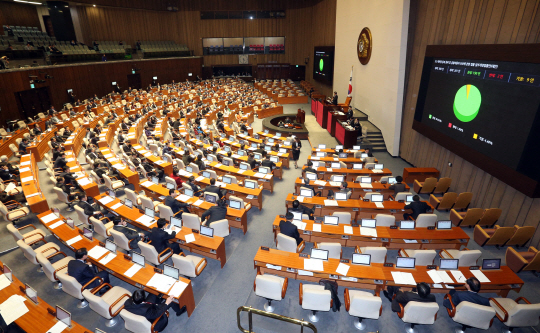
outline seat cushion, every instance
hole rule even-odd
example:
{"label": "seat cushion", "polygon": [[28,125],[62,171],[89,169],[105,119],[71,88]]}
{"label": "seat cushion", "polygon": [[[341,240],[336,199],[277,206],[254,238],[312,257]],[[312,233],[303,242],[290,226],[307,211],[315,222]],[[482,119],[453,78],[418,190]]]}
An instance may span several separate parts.
{"label": "seat cushion", "polygon": [[118,180],[119,181],[113,181],[112,184],[113,189],[115,189],[120,188],[125,186],[125,185],[122,181]]}
{"label": "seat cushion", "polygon": [[[199,257],[191,255],[187,255],[186,258],[192,261],[195,267],[197,267],[197,266],[200,262],[204,260],[204,258]],[[197,274],[201,273],[198,270]]]}
{"label": "seat cushion", "polygon": [[330,311],[331,294],[329,290],[325,290],[324,286],[316,285],[303,285],[303,295],[302,308],[304,309],[318,311]]}
{"label": "seat cushion", "polygon": [[[517,306],[517,304],[513,299],[509,298],[495,298],[496,302],[497,301],[509,314],[513,308]],[[503,311],[492,301],[490,301],[490,305],[494,308],[497,314],[502,318],[505,316]]]}
{"label": "seat cushion", "polygon": [[[54,253],[60,251],[60,247],[57,245],[51,242],[49,242],[33,250],[37,253],[41,253],[46,257],[53,254]],[[44,252],[42,253],[43,249],[44,251],[45,249],[49,249]]]}
{"label": "seat cushion", "polygon": [[7,214],[7,218],[10,220],[14,220],[22,217],[28,214],[29,214],[29,208],[25,207],[24,207],[8,212]]}
{"label": "seat cushion", "polygon": [[350,305],[349,314],[353,316],[370,319],[379,319],[380,308],[382,304],[382,301],[380,297],[375,296],[369,292],[354,290],[349,290]]}
{"label": "seat cushion", "polygon": [[66,257],[53,263],[52,264],[53,268],[56,270],[61,267],[66,266],[65,268],[60,271],[61,272],[67,274],[67,265],[69,261],[74,260],[74,258],[69,256]]}
{"label": "seat cushion", "polygon": [[36,241],[41,238],[46,236],[44,231],[37,229],[32,231],[31,231],[23,235],[23,237],[27,237],[30,236],[30,237],[25,239],[25,241],[28,245],[29,244],[33,242]]}
{"label": "seat cushion", "polygon": [[[124,294],[132,295],[131,294],[131,292],[121,287],[115,286],[105,293],[102,297],[102,298],[106,303],[110,305],[114,303],[114,302]],[[124,303],[126,301],[130,298],[124,297],[123,299],[114,306],[111,312],[113,313],[117,311]]]}

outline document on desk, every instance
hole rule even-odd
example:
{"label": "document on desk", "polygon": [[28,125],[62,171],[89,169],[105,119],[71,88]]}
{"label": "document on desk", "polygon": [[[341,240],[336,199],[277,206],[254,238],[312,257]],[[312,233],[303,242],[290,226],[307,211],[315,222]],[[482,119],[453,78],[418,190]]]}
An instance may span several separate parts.
{"label": "document on desk", "polygon": [[185,237],[185,239],[186,243],[190,243],[195,241],[195,237],[193,233],[189,234],[188,233]]}
{"label": "document on desk", "polygon": [[218,168],[222,166],[222,164],[221,163],[217,163],[214,167]]}
{"label": "document on desk", "polygon": [[124,205],[120,202],[118,203],[117,203],[109,208],[113,209],[111,210],[115,210],[123,206]]}
{"label": "document on desk", "polygon": [[26,198],[29,198],[34,196],[41,195],[41,193],[39,192],[37,192],[26,196]]}
{"label": "document on desk", "polygon": [[322,271],[324,270],[323,265],[323,261],[318,259],[304,259],[304,269],[310,271]]}
{"label": "document on desk", "polygon": [[375,169],[373,169],[372,172],[375,173],[383,173],[383,170]]}
{"label": "document on desk", "polygon": [[5,288],[11,284],[11,281],[3,274],[1,275],[0,276],[0,290],[4,289]]}
{"label": "document on desk", "polygon": [[114,200],[113,198],[107,195],[108,196],[105,196],[98,200],[101,204],[106,205]]}
{"label": "document on desk", "polygon": [[322,180],[318,180],[314,181],[314,184],[320,186],[324,186],[326,185],[326,181]]}
{"label": "document on desk", "polygon": [[360,233],[362,236],[377,237],[377,232],[376,228],[359,227],[360,229]]}
{"label": "document on desk", "polygon": [[164,164],[165,162],[162,160],[158,160],[154,162],[155,164],[160,165]]}
{"label": "document on desk", "polygon": [[78,182],[80,186],[85,186],[91,183],[91,181],[87,178],[86,177],[84,178],[78,179],[77,182]]}
{"label": "document on desk", "polygon": [[239,174],[241,174],[245,173],[246,170],[240,169],[236,172]]}
{"label": "document on desk", "polygon": [[[19,172],[23,172],[30,171],[30,168],[28,167],[24,167],[26,168],[21,168],[20,167]],[[10,184],[12,184],[11,182]]]}
{"label": "document on desk", "polygon": [[311,159],[314,160],[320,160],[320,157],[315,156],[311,156]]}
{"label": "document on desk", "polygon": [[271,179],[272,175],[273,174],[267,174],[263,177],[266,179]]}
{"label": "document on desk", "polygon": [[24,166],[29,165],[32,163],[29,161],[24,162],[20,163],[20,166]]}
{"label": "document on desk", "polygon": [[307,225],[306,223],[299,220],[293,220],[292,223],[293,224],[296,226],[297,226],[297,228],[301,230],[305,230],[306,225]]}
{"label": "document on desk", "polygon": [[434,283],[442,283],[443,281],[443,279],[441,278],[436,270],[430,270],[429,269],[428,274]]}
{"label": "document on desk", "polygon": [[376,207],[379,208],[383,209],[384,208],[384,204],[380,202],[375,202]]}
{"label": "document on desk", "polygon": [[155,273],[153,277],[148,281],[147,286],[153,287],[155,288],[159,291],[164,293],[168,291],[175,282],[176,280],[170,277],[163,274],[157,273]]}
{"label": "document on desk", "polygon": [[276,270],[280,270],[283,268],[280,266],[270,264],[266,264],[266,267],[270,269]]}
{"label": "document on desk", "polygon": [[205,179],[205,177],[201,176],[200,176],[195,179],[195,180],[199,182]]}
{"label": "document on desk", "polygon": [[343,263],[339,263],[338,267],[336,268],[336,272],[339,274],[344,275],[342,276],[347,276],[348,271],[350,267],[350,266]]}
{"label": "document on desk", "polygon": [[480,282],[484,283],[491,282],[485,275],[482,271],[478,270],[470,270],[470,271]]}
{"label": "document on desk", "polygon": [[326,172],[333,172],[333,169],[331,168],[326,168]]}
{"label": "document on desk", "polygon": [[410,273],[393,271],[391,273],[396,284],[407,285],[411,285],[416,286],[416,282],[414,279],[413,275]]}
{"label": "document on desk", "polygon": [[154,218],[151,217],[147,215],[141,215],[140,217],[136,219],[136,221],[148,227],[154,222]]}
{"label": "document on desk", "polygon": [[60,321],[59,321],[54,325],[48,330],[47,329],[47,333],[61,333],[64,329],[68,328],[68,325]]}
{"label": "document on desk", "polygon": [[453,270],[449,271],[451,272],[455,280],[459,283],[465,283],[467,279],[465,277],[462,273],[461,271],[457,270]]}
{"label": "document on desk", "polygon": [[63,224],[65,222],[61,221],[59,221],[55,223],[50,225],[49,227],[50,229],[54,229]]}
{"label": "document on desk", "polygon": [[193,205],[198,206],[200,206],[204,201],[200,199],[197,200],[197,201],[193,203]]}
{"label": "document on desk", "polygon": [[313,224],[312,226],[312,230],[315,232],[321,232],[322,228],[321,230],[322,227],[321,224]]}
{"label": "document on desk", "polygon": [[66,240],[66,244],[71,246],[73,244],[81,240],[82,240],[82,236],[81,235],[77,235],[79,236],[74,237],[71,239],[67,241]]}
{"label": "document on desk", "polygon": [[99,263],[103,265],[106,265],[111,261],[117,256],[117,254],[109,252],[109,254],[100,260]]}
{"label": "document on desk", "polygon": [[76,160],[73,158],[67,158],[66,161],[68,162],[72,162]]}
{"label": "document on desk", "polygon": [[150,187],[150,186],[154,185],[154,183],[150,181],[146,180],[148,181],[143,182],[141,185],[146,187]]}
{"label": "document on desk", "polygon": [[21,183],[23,183],[31,181],[34,179],[33,176],[28,176],[30,177],[26,177],[21,179]]}
{"label": "document on desk", "polygon": [[111,153],[103,155],[106,159],[113,157],[113,155],[114,154]]}
{"label": "document on desk", "polygon": [[124,274],[126,276],[131,278],[132,277],[141,269],[142,269],[142,266],[137,264],[133,264]]}
{"label": "document on desk", "polygon": [[304,201],[304,197],[302,196],[297,196],[296,200],[300,201],[298,202],[303,202]]}
{"label": "document on desk", "polygon": [[0,305],[0,312],[6,324],[8,325],[16,320],[21,317],[29,311],[24,302],[26,298],[20,295],[13,295],[10,297]]}
{"label": "document on desk", "polygon": [[173,286],[169,292],[168,295],[178,298],[186,288],[188,285],[188,284],[182,281],[177,281]]}
{"label": "document on desk", "polygon": [[335,200],[324,200],[325,207],[326,206],[338,206],[338,202]]}
{"label": "document on desk", "polygon": [[176,199],[179,201],[185,202],[189,200],[190,198],[190,197],[184,194],[180,194]]}
{"label": "document on desk", "polygon": [[42,222],[46,224],[51,222],[56,219],[58,219],[58,215],[57,217],[54,213],[51,213],[41,218]]}
{"label": "document on desk", "polygon": [[360,183],[360,187],[363,188],[369,188],[369,189],[373,188],[372,184]]}
{"label": "document on desk", "polygon": [[254,174],[253,177],[259,178],[263,178],[266,176],[263,174],[258,172]]}
{"label": "document on desk", "polygon": [[90,256],[92,258],[97,260],[98,259],[106,253],[109,253],[109,251],[105,248],[101,246],[95,246],[89,251],[88,252],[88,256]]}
{"label": "document on desk", "polygon": [[331,181],[328,183],[332,186],[337,186],[337,187],[341,186],[341,183],[339,182],[335,182]]}
{"label": "document on desk", "polygon": [[344,233],[347,234],[353,234],[353,230],[352,226],[348,226],[344,225]]}

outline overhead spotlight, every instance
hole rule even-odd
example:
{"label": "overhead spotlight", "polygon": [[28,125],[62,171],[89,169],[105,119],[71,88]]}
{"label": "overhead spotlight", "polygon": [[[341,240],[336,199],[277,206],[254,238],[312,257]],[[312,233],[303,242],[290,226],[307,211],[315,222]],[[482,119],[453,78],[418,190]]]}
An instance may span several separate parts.
{"label": "overhead spotlight", "polygon": [[93,7],[96,7],[95,3],[94,5],[93,3]]}
{"label": "overhead spotlight", "polygon": [[250,16],[250,19],[253,20],[253,16]]}

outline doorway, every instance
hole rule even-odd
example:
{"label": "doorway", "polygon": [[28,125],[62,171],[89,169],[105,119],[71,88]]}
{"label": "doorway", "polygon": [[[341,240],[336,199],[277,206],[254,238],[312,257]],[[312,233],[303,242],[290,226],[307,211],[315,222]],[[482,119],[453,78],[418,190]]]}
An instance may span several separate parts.
{"label": "doorway", "polygon": [[17,101],[18,101],[20,117],[26,121],[28,117],[35,119],[36,115],[41,112],[46,112],[51,105],[49,94],[48,87],[43,87],[17,92],[15,93]]}
{"label": "doorway", "polygon": [[129,74],[127,75],[128,83],[128,87],[130,87],[133,89],[141,89],[142,87],[140,74]]}

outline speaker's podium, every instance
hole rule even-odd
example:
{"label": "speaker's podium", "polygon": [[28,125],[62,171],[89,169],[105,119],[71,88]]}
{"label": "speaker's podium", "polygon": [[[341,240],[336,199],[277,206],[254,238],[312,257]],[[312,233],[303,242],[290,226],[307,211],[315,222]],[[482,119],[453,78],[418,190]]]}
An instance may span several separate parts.
{"label": "speaker's podium", "polygon": [[315,116],[317,121],[322,128],[327,128],[328,118],[328,113],[331,111],[340,111],[342,107],[329,103],[323,99],[324,100],[312,100],[312,111]]}

